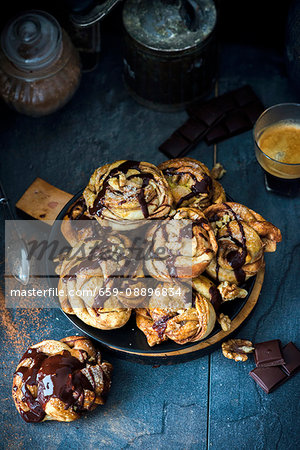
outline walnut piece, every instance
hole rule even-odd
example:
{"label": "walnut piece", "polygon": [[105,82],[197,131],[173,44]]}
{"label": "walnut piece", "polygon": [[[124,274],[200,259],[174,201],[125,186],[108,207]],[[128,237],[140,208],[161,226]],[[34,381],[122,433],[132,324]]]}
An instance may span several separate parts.
{"label": "walnut piece", "polygon": [[229,331],[231,327],[231,320],[228,316],[221,313],[217,318],[218,323],[220,324],[223,331]]}
{"label": "walnut piece", "polygon": [[224,168],[221,163],[216,163],[212,169],[211,172],[211,176],[215,179],[221,179],[226,172],[226,170]]}
{"label": "walnut piece", "polygon": [[222,297],[223,302],[232,300],[238,298],[244,298],[247,296],[248,292],[244,289],[239,288],[236,284],[231,283],[227,281],[222,281],[217,288],[219,291]]}
{"label": "walnut piece", "polygon": [[248,358],[247,354],[251,353],[255,350],[254,349],[252,342],[248,340],[238,339],[231,339],[227,341],[222,343],[222,352],[225,357],[229,359],[233,359],[236,361],[246,361]]}

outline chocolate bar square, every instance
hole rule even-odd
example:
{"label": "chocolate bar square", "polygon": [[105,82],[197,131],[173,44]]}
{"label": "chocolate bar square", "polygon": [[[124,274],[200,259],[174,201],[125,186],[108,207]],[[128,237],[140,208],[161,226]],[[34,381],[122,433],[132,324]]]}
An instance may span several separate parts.
{"label": "chocolate bar square", "polygon": [[212,100],[206,103],[204,103],[190,110],[193,116],[197,119],[203,122],[209,127],[215,123],[219,118],[222,113],[221,114],[216,106],[216,104],[215,99]]}
{"label": "chocolate bar square", "polygon": [[287,375],[290,376],[294,375],[300,368],[300,352],[298,348],[292,343],[294,342],[290,342],[284,347],[283,347],[282,351],[285,362],[282,366],[282,368]]}
{"label": "chocolate bar square", "polygon": [[205,137],[205,142],[209,145],[219,142],[227,138],[229,135],[228,129],[222,124],[218,124],[212,128],[208,131]]}
{"label": "chocolate bar square", "polygon": [[251,129],[253,125],[264,108],[260,101],[255,94],[251,87],[247,85],[239,89],[224,94],[220,96],[199,104],[195,104],[188,107],[187,111],[190,117],[183,125],[174,132],[172,136],[163,143],[158,149],[169,157],[174,158],[185,155],[189,151],[196,146],[202,138],[209,145],[214,144],[238,134]]}
{"label": "chocolate bar square", "polygon": [[257,367],[266,367],[283,365],[285,361],[284,362],[283,356],[281,350],[281,343],[278,339],[255,344],[255,352],[254,357]]}
{"label": "chocolate bar square", "polygon": [[257,367],[252,370],[249,374],[260,387],[268,394],[274,390],[278,387],[289,378],[279,367]]}
{"label": "chocolate bar square", "polygon": [[171,158],[175,158],[179,156],[183,153],[188,150],[190,143],[183,137],[179,134],[175,133],[173,133],[164,143],[160,145],[159,150],[161,151],[167,156]]}
{"label": "chocolate bar square", "polygon": [[190,118],[179,128],[177,130],[182,136],[191,142],[196,141],[202,136],[207,129],[207,127],[203,122],[197,121],[191,118]]}
{"label": "chocolate bar square", "polygon": [[248,118],[248,117],[244,115],[241,111],[236,111],[229,114],[224,121],[224,125],[226,126],[229,131],[230,135],[233,136],[234,134],[243,132],[248,130],[252,128],[252,124]]}

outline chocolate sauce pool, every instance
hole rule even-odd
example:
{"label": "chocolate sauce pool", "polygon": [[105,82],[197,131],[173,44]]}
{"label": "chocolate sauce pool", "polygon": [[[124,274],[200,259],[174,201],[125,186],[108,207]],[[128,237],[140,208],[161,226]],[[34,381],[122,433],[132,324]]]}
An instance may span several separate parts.
{"label": "chocolate sauce pool", "polygon": [[[21,401],[28,405],[30,411],[19,410],[22,417],[26,422],[39,422],[43,420],[46,414],[44,410],[46,405],[50,398],[54,397],[59,399],[66,404],[65,409],[67,409],[71,406],[76,405],[78,413],[83,410],[84,400],[84,389],[94,392],[94,388],[86,376],[80,371],[85,367],[85,363],[81,363],[78,359],[72,356],[66,349],[60,354],[49,356],[35,349],[30,348],[23,356],[21,362],[28,358],[32,359],[33,363],[32,367],[26,367],[22,366],[14,373],[22,378],[22,386],[21,388],[23,396]],[[35,398],[29,390],[28,386],[37,386],[37,397]],[[14,386],[14,392],[18,388]],[[91,371],[89,372],[93,380]]]}

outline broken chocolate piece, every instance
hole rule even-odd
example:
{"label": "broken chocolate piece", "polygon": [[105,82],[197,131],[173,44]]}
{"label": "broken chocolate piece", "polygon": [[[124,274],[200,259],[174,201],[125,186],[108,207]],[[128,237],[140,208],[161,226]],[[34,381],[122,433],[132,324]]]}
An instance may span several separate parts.
{"label": "broken chocolate piece", "polygon": [[231,137],[232,135],[246,131],[252,127],[252,124],[246,115],[245,115],[240,111],[234,111],[228,115],[224,121],[224,125],[226,126]]}
{"label": "broken chocolate piece", "polygon": [[209,145],[214,144],[212,143],[217,143],[227,138],[228,136],[228,131],[226,127],[222,124],[219,124],[214,127],[206,134],[205,138],[205,142]]}
{"label": "broken chocolate piece", "polygon": [[[209,130],[209,128],[204,122],[200,121],[190,118],[178,129],[162,144],[160,145],[159,150],[169,157],[171,158],[175,158],[183,156],[187,153],[199,143],[204,137]],[[223,115],[214,123],[216,125],[218,121],[223,119]]]}
{"label": "broken chocolate piece", "polygon": [[182,156],[196,146],[201,139],[205,139],[205,142],[209,145],[217,143],[230,137],[251,129],[257,119],[264,109],[263,105],[255,94],[251,87],[247,85],[239,89],[232,91],[199,104],[195,104],[188,107],[187,111],[190,117],[183,125],[174,132],[172,136],[163,143],[158,149],[169,157],[174,158]]}
{"label": "broken chocolate piece", "polygon": [[190,116],[202,121],[209,127],[219,120],[221,116],[224,116],[228,113],[236,108],[237,104],[234,99],[231,91],[218,97],[213,98],[203,103],[193,105],[187,108],[187,111]]}
{"label": "broken chocolate piece", "polygon": [[251,129],[262,112],[263,112],[264,108],[260,101],[255,101],[250,104],[245,106],[241,109],[237,109],[227,114],[227,115],[223,120],[219,121],[218,125],[211,127],[206,135],[205,140],[208,145],[214,144],[231,137]]}
{"label": "broken chocolate piece", "polygon": [[257,367],[266,367],[283,365],[285,361],[284,362],[283,356],[281,350],[281,343],[278,339],[255,344],[255,354],[254,356]]}
{"label": "broken chocolate piece", "polygon": [[191,142],[195,141],[202,137],[203,133],[207,130],[207,128],[203,122],[200,122],[190,118],[177,130],[183,137]]}
{"label": "broken chocolate piece", "polygon": [[192,109],[191,110],[191,115],[201,121],[205,123],[207,127],[209,127],[214,124],[215,121],[219,118],[221,114],[216,106],[216,100],[215,98],[210,101],[199,105]]}
{"label": "broken chocolate piece", "polygon": [[221,96],[216,98],[217,107],[219,115],[220,116],[228,113],[235,109],[236,106],[235,101],[231,93],[231,92],[224,94]]}
{"label": "broken chocolate piece", "polygon": [[252,370],[249,374],[260,387],[268,394],[274,390],[278,387],[289,378],[279,367],[257,367]]}
{"label": "broken chocolate piece", "polygon": [[285,362],[282,366],[282,368],[287,375],[290,376],[294,375],[300,368],[300,353],[299,349],[295,346],[293,342],[289,342],[285,347],[283,347],[282,351]]}
{"label": "broken chocolate piece", "polygon": [[175,158],[179,156],[186,152],[190,145],[190,143],[184,138],[178,134],[174,133],[162,144],[160,145],[159,150],[161,151],[169,157],[171,158]]}

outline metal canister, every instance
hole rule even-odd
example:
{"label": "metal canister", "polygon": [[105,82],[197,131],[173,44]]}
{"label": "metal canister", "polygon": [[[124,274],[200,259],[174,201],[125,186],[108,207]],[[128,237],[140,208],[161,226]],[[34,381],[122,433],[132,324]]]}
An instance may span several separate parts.
{"label": "metal canister", "polygon": [[217,11],[213,0],[126,0],[123,11],[123,20],[125,32],[124,45],[124,80],[130,92],[136,100],[146,106],[163,111],[179,110],[203,97],[209,93],[215,83],[217,64],[217,48],[216,33]]}

